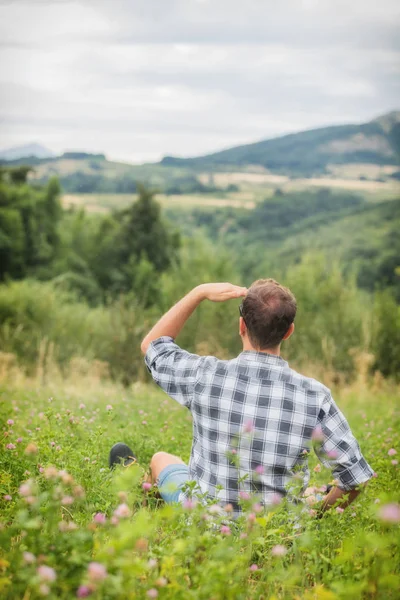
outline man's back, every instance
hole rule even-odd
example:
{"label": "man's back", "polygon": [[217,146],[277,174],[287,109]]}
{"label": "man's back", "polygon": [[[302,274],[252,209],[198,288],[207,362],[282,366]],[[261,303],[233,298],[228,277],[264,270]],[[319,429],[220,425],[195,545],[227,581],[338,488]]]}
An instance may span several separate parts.
{"label": "man's back", "polygon": [[285,496],[296,473],[301,473],[301,486],[305,487],[309,479],[307,456],[313,435],[320,438],[319,456],[327,466],[331,466],[343,489],[349,489],[369,479],[373,473],[365,461],[344,417],[335,404],[328,389],[320,383],[297,373],[280,357],[263,352],[245,351],[233,360],[223,361],[213,357],[202,357],[183,351],[170,337],[161,337],[152,343],[146,356],[146,362],[155,381],[171,396],[190,409],[193,416],[193,442],[189,467],[189,477],[197,482],[201,492],[223,504],[232,504],[236,514],[240,514],[240,500],[255,493],[263,504],[274,503],[277,494]]}

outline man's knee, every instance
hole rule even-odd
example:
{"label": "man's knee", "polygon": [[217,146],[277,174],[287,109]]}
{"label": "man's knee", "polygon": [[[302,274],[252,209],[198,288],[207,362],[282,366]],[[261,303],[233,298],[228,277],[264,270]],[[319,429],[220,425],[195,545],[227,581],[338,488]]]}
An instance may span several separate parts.
{"label": "man's knee", "polygon": [[152,457],[150,463],[150,467],[152,471],[160,462],[162,462],[166,461],[169,454],[166,452],[160,451],[155,453]]}
{"label": "man's knee", "polygon": [[178,457],[166,452],[160,451],[152,456],[150,463],[150,467],[153,477],[157,478],[160,472],[167,466],[171,464],[184,464],[182,460]]}

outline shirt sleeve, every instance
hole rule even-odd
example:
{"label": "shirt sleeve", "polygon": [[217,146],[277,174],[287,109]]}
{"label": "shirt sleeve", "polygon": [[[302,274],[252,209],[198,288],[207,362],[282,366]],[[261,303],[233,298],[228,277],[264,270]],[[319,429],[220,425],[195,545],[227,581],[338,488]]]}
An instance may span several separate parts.
{"label": "shirt sleeve", "polygon": [[180,348],[171,337],[164,336],[157,339],[150,344],[145,357],[145,363],[152,376],[153,380],[170,396],[184,406],[190,408],[193,396],[195,384],[199,379],[206,368],[210,366],[218,360],[216,358],[207,356],[199,356],[188,352]]}
{"label": "shirt sleeve", "polygon": [[372,477],[374,472],[363,456],[358,443],[353,434],[346,419],[329,393],[325,398],[320,411],[318,419],[321,430],[321,436],[320,443],[313,445],[317,455],[326,467],[331,468],[340,488],[348,491],[367,481]]}

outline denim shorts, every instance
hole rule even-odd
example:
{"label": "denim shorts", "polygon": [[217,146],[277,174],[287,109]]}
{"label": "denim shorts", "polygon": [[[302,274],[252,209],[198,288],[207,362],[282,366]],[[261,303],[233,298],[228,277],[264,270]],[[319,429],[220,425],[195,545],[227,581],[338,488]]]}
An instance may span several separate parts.
{"label": "denim shorts", "polygon": [[180,502],[181,490],[185,483],[189,481],[189,470],[187,464],[170,464],[162,470],[158,478],[158,490],[161,496],[167,504]]}

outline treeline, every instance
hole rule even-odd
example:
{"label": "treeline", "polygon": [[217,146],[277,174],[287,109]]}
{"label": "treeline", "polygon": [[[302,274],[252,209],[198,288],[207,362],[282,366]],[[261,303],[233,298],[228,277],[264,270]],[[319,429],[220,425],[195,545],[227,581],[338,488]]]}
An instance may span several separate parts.
{"label": "treeline", "polygon": [[[271,263],[271,257],[265,247],[252,257],[251,269],[246,262],[251,251],[243,245],[233,249],[199,236],[183,239],[170,223],[163,221],[159,206],[150,191],[140,187],[139,199],[126,209],[106,216],[87,215],[82,211],[62,211],[58,198],[58,182],[53,180],[43,187],[29,185],[24,181],[16,181],[3,172],[0,188],[0,313],[0,350],[15,356],[31,373],[40,365],[55,364],[66,374],[78,359],[107,362],[112,377],[127,384],[146,376],[140,351],[140,342],[146,331],[160,315],[190,289],[201,282],[226,280],[246,285],[259,277],[273,276],[292,288],[300,302],[295,334],[284,350],[284,355],[300,367],[314,365],[352,377],[358,370],[357,356],[371,354],[369,367],[388,376],[398,376],[400,372],[400,309],[389,289],[371,294],[359,289],[355,273],[345,273],[336,261],[317,252],[308,253],[285,269]],[[240,351],[240,341],[237,332],[237,302],[218,305],[205,302],[189,321],[179,340],[186,349],[203,354],[212,352],[226,359]]]}
{"label": "treeline", "polygon": [[59,287],[94,305],[116,298],[121,294],[133,293],[146,305],[157,293],[156,280],[159,274],[166,270],[177,257],[180,244],[179,233],[163,221],[158,204],[150,191],[139,186],[139,199],[127,208],[104,217],[89,217],[82,211],[65,213],[61,208],[59,200],[60,188],[57,179],[51,179],[45,187],[29,185],[24,179],[15,181],[15,170],[10,173],[3,171],[0,183],[0,281],[30,277],[41,280],[51,280]]}

